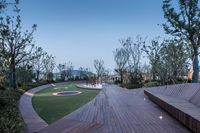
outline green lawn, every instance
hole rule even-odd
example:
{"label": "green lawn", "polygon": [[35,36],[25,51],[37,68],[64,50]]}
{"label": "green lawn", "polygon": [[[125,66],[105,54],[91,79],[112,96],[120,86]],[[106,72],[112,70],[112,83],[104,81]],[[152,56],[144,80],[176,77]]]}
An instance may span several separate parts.
{"label": "green lawn", "polygon": [[[81,89],[77,87],[74,85],[65,85],[67,86],[54,87],[48,88],[41,91],[37,93],[33,96],[32,103],[34,108],[41,118],[42,118],[49,124],[61,118],[77,109],[91,100],[100,92],[97,90],[91,90]],[[52,93],[56,92],[65,91],[73,91],[81,91],[82,93],[78,95],[72,96],[64,96],[60,97],[56,96],[52,96]]]}

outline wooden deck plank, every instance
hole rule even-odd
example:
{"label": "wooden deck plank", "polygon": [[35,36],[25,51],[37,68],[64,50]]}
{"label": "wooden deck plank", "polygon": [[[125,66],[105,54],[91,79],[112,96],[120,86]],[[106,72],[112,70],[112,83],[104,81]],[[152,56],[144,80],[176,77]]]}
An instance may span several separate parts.
{"label": "wooden deck plank", "polygon": [[[164,93],[159,93],[153,90],[145,90],[145,94],[153,101],[168,112],[175,118],[178,120],[194,132],[200,133],[200,109],[198,105],[200,104],[200,101],[196,101],[197,97],[200,97],[200,87],[199,89],[200,84],[182,84],[184,85],[169,86],[167,90],[166,89]],[[170,90],[173,89],[173,91]]]}
{"label": "wooden deck plank", "polygon": [[[164,111],[146,97],[143,92],[143,89],[135,90],[125,90],[115,85],[108,85],[104,87],[104,88],[96,98],[89,103],[65,117],[52,124],[45,128],[40,131],[40,133],[45,133],[49,132],[54,133],[60,132],[65,133],[71,132],[76,133],[74,132],[81,133],[91,133],[95,132],[100,133],[130,133],[128,132],[135,133],[189,133],[190,131]],[[71,122],[75,124],[70,125]],[[159,117],[162,116],[162,119]]]}

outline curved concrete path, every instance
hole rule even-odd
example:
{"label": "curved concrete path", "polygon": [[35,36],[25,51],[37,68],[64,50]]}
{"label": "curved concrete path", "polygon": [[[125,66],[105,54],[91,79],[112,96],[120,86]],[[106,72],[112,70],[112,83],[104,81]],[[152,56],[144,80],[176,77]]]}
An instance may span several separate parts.
{"label": "curved concrete path", "polygon": [[42,129],[48,126],[48,124],[42,119],[40,117],[35,111],[32,105],[32,98],[34,94],[44,89],[55,85],[57,86],[71,84],[75,84],[84,83],[82,82],[61,82],[63,83],[59,83],[44,85],[40,86],[32,89],[24,93],[21,97],[19,103],[19,107],[21,115],[26,125],[25,126],[25,133],[32,133],[37,132]]}
{"label": "curved concrete path", "polygon": [[102,88],[100,88],[93,86],[84,86],[87,84],[77,84],[76,86],[82,89],[95,90],[102,90],[103,86]]}
{"label": "curved concrete path", "polygon": [[126,90],[119,87],[115,85],[107,85],[99,94],[98,96],[87,104],[75,111],[61,119],[51,124],[38,132],[41,133],[190,133],[190,131],[167,113],[152,102],[144,95],[143,89],[131,90]]}

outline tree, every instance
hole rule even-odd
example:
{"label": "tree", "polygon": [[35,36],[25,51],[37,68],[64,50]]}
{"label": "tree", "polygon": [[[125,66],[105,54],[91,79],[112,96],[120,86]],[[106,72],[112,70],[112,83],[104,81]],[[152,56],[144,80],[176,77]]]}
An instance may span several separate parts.
{"label": "tree", "polygon": [[47,55],[43,62],[44,63],[45,77],[48,81],[54,80],[53,79],[53,71],[55,67],[55,57],[51,55]]}
{"label": "tree", "polygon": [[32,82],[32,80],[34,77],[35,76],[33,72],[32,66],[27,64],[23,64],[19,66],[16,68],[16,76],[17,84],[19,85],[23,85],[24,83],[28,83]]}
{"label": "tree", "polygon": [[84,79],[85,75],[85,72],[83,67],[81,67],[79,69],[80,73],[80,77],[78,78],[83,79]]}
{"label": "tree", "polygon": [[126,52],[128,56],[128,62],[127,60],[128,65],[128,69],[126,71],[128,75],[129,80],[130,82],[136,84],[134,83],[139,83],[141,80],[140,62],[140,61],[142,53],[141,47],[145,44],[145,40],[141,37],[138,35],[136,38],[136,39],[135,43],[131,37],[129,37],[126,39],[122,39],[120,42],[125,50],[126,50]]}
{"label": "tree", "polygon": [[96,59],[95,61],[94,59],[94,67],[96,71],[97,77],[98,79],[102,77],[103,76],[105,72],[104,61],[100,59],[101,60]]}
{"label": "tree", "polygon": [[120,74],[121,81],[123,84],[123,71],[125,70],[127,62],[128,62],[129,56],[127,53],[127,51],[123,48],[117,48],[114,53],[114,58],[116,65],[117,69],[116,67],[116,71]]}
{"label": "tree", "polygon": [[6,73],[6,68],[4,59],[1,58],[1,55],[0,57],[0,87],[1,87],[6,76],[5,77]]}
{"label": "tree", "polygon": [[62,64],[59,64],[57,67],[60,73],[61,80],[64,81],[67,74],[66,72],[67,68],[66,67],[66,63]]}
{"label": "tree", "polygon": [[142,49],[146,54],[150,62],[151,67],[151,71],[153,80],[156,80],[156,76],[158,76],[158,70],[157,70],[159,67],[160,55],[160,51],[163,46],[164,43],[159,41],[159,38],[161,37],[157,37],[151,41],[150,45],[143,45],[143,48]]}
{"label": "tree", "polygon": [[[164,66],[159,69],[160,77],[162,77],[162,80],[168,80],[171,82],[176,83],[177,78],[183,75],[181,75],[184,70],[187,69],[187,65],[188,65],[187,61],[189,57],[189,54],[187,54],[187,50],[185,46],[184,42],[176,40],[166,40],[164,43],[166,44],[161,48],[160,53],[160,59],[161,57],[160,64],[161,62],[160,66]],[[164,75],[163,72],[163,71],[165,71]],[[168,79],[165,79],[166,78]]]}
{"label": "tree", "polygon": [[91,73],[89,70],[89,68],[80,67],[79,69],[80,73],[80,79],[88,79],[89,75],[89,73]]}
{"label": "tree", "polygon": [[145,41],[138,35],[136,38],[136,42],[133,42],[132,38],[130,37],[128,37],[128,38],[124,40],[122,39],[120,42],[126,51],[128,55],[129,60],[128,58],[129,71],[132,72],[136,70],[139,70],[141,56],[142,54],[141,48],[145,43]]}
{"label": "tree", "polygon": [[66,65],[66,77],[69,79],[72,75],[74,73],[72,73],[74,69],[74,65],[73,67],[72,62],[67,62]]}
{"label": "tree", "polygon": [[33,33],[36,29],[36,25],[33,25],[32,27],[32,31],[30,32],[28,31],[22,32],[21,21],[20,16],[16,16],[16,21],[14,17],[12,18],[8,16],[5,19],[1,18],[0,23],[0,35],[2,46],[2,57],[6,60],[9,65],[10,77],[10,83],[11,87],[15,89],[16,87],[16,67],[17,65],[26,61],[27,61],[27,58],[31,53],[33,46],[34,46],[32,42],[33,38]]}
{"label": "tree", "polygon": [[2,83],[6,76],[4,75],[6,75],[6,71],[7,67],[6,64],[6,60],[1,56],[3,55],[2,52],[3,47],[1,46],[4,46],[0,44],[0,87]]}
{"label": "tree", "polygon": [[[3,43],[2,43],[3,41],[1,36],[0,38],[0,84],[6,77],[6,69],[7,71],[6,59],[3,58],[3,50],[2,52],[3,48]],[[13,6],[14,8],[13,7],[14,12],[18,12],[19,10],[18,8],[19,0],[15,0],[8,2],[5,0],[0,0],[0,8],[1,20],[4,18],[2,17],[7,15],[5,14],[4,14],[7,7],[9,5]]]}
{"label": "tree", "polygon": [[198,82],[199,70],[198,52],[200,41],[200,9],[198,6],[198,0],[178,0],[178,8],[175,9],[172,5],[172,0],[164,0],[163,2],[163,6],[164,16],[167,21],[167,23],[163,24],[163,27],[167,34],[170,34],[181,39],[186,41],[190,47],[190,49],[193,55],[192,54],[193,65],[193,70],[194,70],[192,82]]}
{"label": "tree", "polygon": [[149,82],[151,79],[151,68],[150,64],[147,64],[146,62],[142,65],[141,69],[141,73],[145,75],[142,76],[142,78],[145,82]]}
{"label": "tree", "polygon": [[12,9],[16,12],[19,12],[18,3],[19,5],[19,0],[13,0],[13,2],[8,2],[5,0],[0,0],[0,13],[4,12],[4,11],[8,5],[10,5],[14,6],[14,9]]}
{"label": "tree", "polygon": [[41,73],[42,73],[43,70],[44,72],[44,61],[47,55],[47,53],[40,47],[35,47],[31,56],[32,60],[31,63],[32,61],[33,70],[34,70],[36,74],[36,78],[37,82],[39,81]]}
{"label": "tree", "polygon": [[6,8],[6,4],[7,5],[5,0],[0,0],[0,12],[1,12]]}

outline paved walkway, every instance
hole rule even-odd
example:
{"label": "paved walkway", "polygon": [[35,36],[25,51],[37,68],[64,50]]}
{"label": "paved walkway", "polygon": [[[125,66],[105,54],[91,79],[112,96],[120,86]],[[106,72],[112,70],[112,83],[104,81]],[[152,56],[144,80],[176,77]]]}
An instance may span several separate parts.
{"label": "paved walkway", "polygon": [[76,86],[83,89],[96,90],[102,90],[102,85],[100,86],[91,86],[93,85],[89,86],[86,86],[86,84],[79,84]]}
{"label": "paved walkway", "polygon": [[95,132],[100,133],[189,133],[190,131],[163,110],[159,108],[156,104],[152,103],[143,93],[143,89],[135,90],[126,90],[114,85],[109,85],[104,88],[96,98],[87,104],[75,111],[63,118],[50,125],[39,131],[41,133],[91,133]]}
{"label": "paved walkway", "polygon": [[56,85],[56,86],[60,85],[64,85],[73,83],[83,83],[81,82],[63,82],[65,83],[60,83],[44,85],[39,87],[34,88],[24,93],[21,97],[19,103],[19,108],[23,119],[26,125],[25,130],[25,132],[30,133],[38,132],[40,130],[48,126],[48,124],[42,119],[41,119],[35,111],[32,105],[32,99],[33,95],[39,91],[52,86],[52,85]]}

